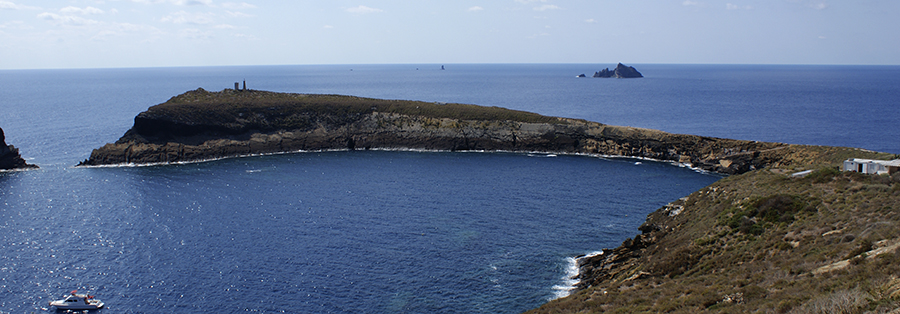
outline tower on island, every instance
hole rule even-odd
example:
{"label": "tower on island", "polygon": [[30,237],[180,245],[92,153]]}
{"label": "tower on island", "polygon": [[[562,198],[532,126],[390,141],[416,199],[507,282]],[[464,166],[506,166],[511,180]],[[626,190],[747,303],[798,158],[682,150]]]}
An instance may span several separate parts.
{"label": "tower on island", "polygon": [[246,80],[243,81],[243,85],[241,88],[240,82],[235,82],[234,85],[234,90],[237,91],[243,91],[247,90],[246,84]]}

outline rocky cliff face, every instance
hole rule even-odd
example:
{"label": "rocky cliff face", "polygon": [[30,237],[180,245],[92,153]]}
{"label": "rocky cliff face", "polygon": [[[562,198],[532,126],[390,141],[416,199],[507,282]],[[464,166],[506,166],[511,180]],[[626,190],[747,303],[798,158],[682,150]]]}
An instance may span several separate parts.
{"label": "rocky cliff face", "polygon": [[[572,296],[547,303],[531,313],[585,313],[606,312],[631,313],[887,313],[900,307],[900,280],[895,275],[900,269],[896,261],[900,253],[900,230],[894,227],[900,219],[900,175],[865,175],[854,172],[838,172],[835,157],[825,157],[813,168],[817,170],[805,177],[790,176],[790,170],[770,168],[727,177],[652,212],[639,228],[640,233],[613,249],[604,249],[602,254],[578,258],[580,284]],[[887,159],[893,155],[845,148],[829,148],[821,151],[833,156],[847,153],[868,158]],[[823,147],[805,147],[806,151],[819,150]]]}
{"label": "rocky cliff face", "polygon": [[0,130],[0,170],[25,169],[34,168],[38,168],[37,166],[26,163],[24,159],[20,155],[18,150],[12,145],[7,145],[5,141],[5,136],[1,127]]}
{"label": "rocky cliff face", "polygon": [[37,168],[37,166],[26,163],[20,154],[18,149],[11,145],[6,145],[6,137],[3,133],[3,129],[0,129],[0,170],[27,169]]}
{"label": "rocky cliff face", "polygon": [[596,72],[592,77],[599,78],[638,78],[643,77],[641,73],[637,71],[634,67],[628,66],[623,65],[622,63],[618,63],[615,69],[611,71],[609,68]]}
{"label": "rocky cliff face", "polygon": [[[654,130],[606,125],[582,120],[549,117],[492,107],[401,101],[389,101],[346,96],[285,94],[255,91],[237,92],[232,91],[212,92],[199,90],[189,92],[139,114],[132,128],[116,142],[94,150],[89,158],[78,165],[141,164],[184,162],[255,154],[340,149],[413,149],[459,151],[484,150],[609,155],[648,158],[686,163],[706,170],[729,174],[740,173],[781,162],[782,151],[791,145],[674,134]],[[262,103],[258,99],[293,99],[289,101],[278,100]],[[209,99],[228,99],[219,103]]]}

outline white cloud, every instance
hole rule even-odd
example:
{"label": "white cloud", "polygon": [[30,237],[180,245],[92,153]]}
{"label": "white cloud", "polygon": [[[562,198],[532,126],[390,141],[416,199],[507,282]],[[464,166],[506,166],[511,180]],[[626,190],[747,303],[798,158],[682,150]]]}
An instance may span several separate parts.
{"label": "white cloud", "polygon": [[172,0],[173,3],[177,5],[201,5],[208,6],[212,4],[212,0]]}
{"label": "white cloud", "polygon": [[134,3],[151,4],[170,3],[176,5],[182,6],[189,5],[197,5],[212,6],[213,2],[212,0],[129,0]]}
{"label": "white cloud", "polygon": [[103,14],[104,12],[103,10],[93,7],[80,8],[72,6],[69,6],[61,9],[60,10],[61,13],[70,14],[80,14],[84,15],[93,14]]}
{"label": "white cloud", "polygon": [[111,25],[116,31],[125,32],[143,32],[147,31],[152,32],[159,32],[159,29],[151,26],[145,25],[126,23],[115,23]]}
{"label": "white cloud", "polygon": [[254,17],[254,15],[247,14],[242,12],[232,11],[226,11],[226,15],[227,14],[232,17],[245,18],[250,17]]}
{"label": "white cloud", "polygon": [[541,5],[543,6],[533,8],[534,11],[542,11],[555,10],[560,9],[558,6],[554,5]]}
{"label": "white cloud", "polygon": [[326,29],[332,29],[335,28],[331,25],[324,25],[323,28]]}
{"label": "white cloud", "polygon": [[681,4],[684,6],[696,6],[700,4],[696,1],[686,0]]}
{"label": "white cloud", "polygon": [[233,36],[233,37],[242,39],[251,40],[256,40],[257,38],[255,36],[241,33],[236,33],[231,35]]}
{"label": "white cloud", "polygon": [[111,23],[102,25],[102,29],[90,38],[94,41],[105,41],[131,33],[145,33],[152,37],[153,36],[160,35],[162,32],[158,29],[152,26],[127,23]]}
{"label": "white cloud", "polygon": [[0,29],[31,29],[34,28],[26,24],[22,21],[12,21],[1,24],[0,25]]}
{"label": "white cloud", "polygon": [[27,6],[27,5],[16,4],[12,2],[8,1],[0,1],[0,9],[19,10],[40,10],[40,8],[38,7]]}
{"label": "white cloud", "polygon": [[541,33],[534,34],[530,36],[529,36],[525,38],[533,39],[535,38],[549,36],[550,34],[546,32],[539,32]]}
{"label": "white cloud", "polygon": [[828,4],[823,2],[819,2],[815,3],[816,2],[808,4],[810,7],[817,10],[823,10],[827,8],[828,6]]}
{"label": "white cloud", "polygon": [[132,0],[130,1],[136,3],[149,4],[163,3],[166,1],[162,0]]}
{"label": "white cloud", "polygon": [[170,14],[164,17],[159,21],[164,22],[169,22],[177,24],[190,24],[199,25],[210,24],[214,22],[215,13],[190,13],[183,11],[179,11]]}
{"label": "white cloud", "polygon": [[383,12],[383,10],[369,7],[362,5],[359,6],[346,9],[347,12],[358,14],[363,14],[376,13]]}
{"label": "white cloud", "polygon": [[748,5],[741,7],[743,6],[736,5],[731,3],[727,3],[726,5],[726,9],[729,10],[751,10],[752,8],[752,7]]}
{"label": "white cloud", "polygon": [[37,17],[42,19],[47,20],[59,25],[78,26],[94,25],[99,23],[98,21],[90,19],[83,18],[78,16],[70,15],[61,15],[53,13],[46,12],[39,14],[38,13]]}
{"label": "white cloud", "polygon": [[116,37],[120,34],[116,32],[111,30],[102,30],[90,38],[93,41],[107,41],[111,39],[112,37]]}
{"label": "white cloud", "polygon": [[208,31],[203,31],[198,29],[192,28],[184,29],[179,31],[178,36],[184,38],[198,40],[206,40],[212,38],[212,33]]}
{"label": "white cloud", "polygon": [[236,27],[232,25],[228,24],[218,24],[220,25],[215,25],[214,28],[219,29],[236,29]]}
{"label": "white cloud", "polygon": [[473,12],[482,11],[485,9],[479,6],[474,6],[469,8],[468,7],[468,11]]}
{"label": "white cloud", "polygon": [[596,23],[596,20],[594,19],[585,19],[587,20],[583,20],[587,23]]}
{"label": "white cloud", "polygon": [[254,9],[258,7],[256,6],[245,2],[237,3],[231,2],[227,2],[222,4],[222,7],[228,9],[234,10],[245,9]]}

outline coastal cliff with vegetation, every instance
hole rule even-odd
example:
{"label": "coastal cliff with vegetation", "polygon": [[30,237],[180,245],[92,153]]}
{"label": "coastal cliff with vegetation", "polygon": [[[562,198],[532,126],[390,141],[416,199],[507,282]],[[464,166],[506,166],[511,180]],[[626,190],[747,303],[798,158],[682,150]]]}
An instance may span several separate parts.
{"label": "coastal cliff with vegetation", "polygon": [[735,174],[771,166],[789,166],[798,159],[785,157],[803,153],[808,149],[803,146],[674,134],[648,129],[607,125],[591,121],[544,116],[538,114],[493,107],[398,100],[385,100],[349,96],[297,94],[247,90],[226,90],[214,92],[199,89],[176,96],[137,115],[133,126],[118,141],[94,150],[88,159],[78,165],[85,166],[120,164],[153,164],[197,161],[229,157],[288,152],[345,149],[412,149],[454,151],[500,151],[606,155],[646,158],[684,163],[706,170],[729,174]]}
{"label": "coastal cliff with vegetation", "polygon": [[1,127],[0,130],[0,170],[34,169],[39,167],[28,163],[20,156],[18,149],[11,145],[7,145],[5,141],[5,135]]}
{"label": "coastal cliff with vegetation", "polygon": [[[626,240],[617,248],[603,250],[602,254],[579,258],[580,284],[576,292],[568,297],[551,301],[532,313],[897,313],[900,306],[900,254],[897,250],[900,245],[900,174],[874,175],[837,171],[837,161],[845,156],[840,151],[836,156],[820,155],[816,170],[804,177],[792,176],[785,169],[767,168],[731,176],[664,206],[649,215],[636,236]],[[852,151],[853,155],[887,159],[897,156],[863,151]]]}
{"label": "coastal cliff with vegetation", "polygon": [[[637,312],[710,313],[888,313],[900,306],[900,264],[896,263],[900,238],[900,175],[868,175],[838,172],[840,163],[847,158],[894,159],[899,156],[851,148],[799,145],[723,139],[604,124],[582,120],[553,117],[493,107],[377,99],[332,95],[316,95],[230,90],[211,92],[199,89],[176,96],[137,115],[133,126],[116,142],[94,150],[83,166],[188,162],[247,155],[320,150],[409,149],[463,151],[491,150],[647,158],[676,162],[731,176],[655,210],[634,235],[616,248],[604,249],[602,254],[578,258],[580,284],[570,296],[548,302],[533,313],[633,313]],[[803,170],[814,170],[805,176],[792,175]]]}

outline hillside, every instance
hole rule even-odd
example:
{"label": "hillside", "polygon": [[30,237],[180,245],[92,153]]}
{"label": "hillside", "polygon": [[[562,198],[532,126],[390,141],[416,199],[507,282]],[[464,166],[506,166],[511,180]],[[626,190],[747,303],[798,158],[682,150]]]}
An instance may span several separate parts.
{"label": "hillside", "polygon": [[[897,249],[900,244],[900,173],[889,176],[838,172],[834,162],[823,162],[818,170],[803,178],[790,177],[781,169],[769,168],[728,177],[655,211],[640,228],[641,233],[613,250],[604,250],[604,254],[582,259],[581,290],[567,298],[552,301],[531,313],[588,313],[599,312],[622,313],[649,312],[685,313],[886,313],[900,308],[900,264]],[[858,152],[865,157],[897,157],[884,154]]]}

